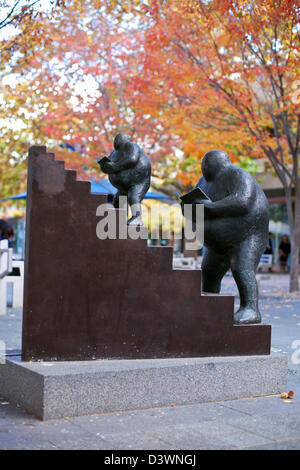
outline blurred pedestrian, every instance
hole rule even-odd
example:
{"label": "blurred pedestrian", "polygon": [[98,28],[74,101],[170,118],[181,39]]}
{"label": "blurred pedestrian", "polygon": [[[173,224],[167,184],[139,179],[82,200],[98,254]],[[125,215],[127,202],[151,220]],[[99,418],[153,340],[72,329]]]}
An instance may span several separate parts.
{"label": "blurred pedestrian", "polygon": [[[264,254],[271,255],[273,256],[274,251],[273,250],[273,246],[272,233],[270,232],[269,231],[267,245]],[[269,272],[272,272],[272,267],[269,267]],[[272,264],[272,261],[271,262]]]}
{"label": "blurred pedestrian", "polygon": [[291,251],[291,247],[289,239],[287,235],[284,235],[281,242],[279,246],[280,264],[281,270],[285,272],[289,271],[288,270],[288,259]]}
{"label": "blurred pedestrian", "polygon": [[0,220],[0,241],[2,238],[2,236],[4,232],[4,229],[6,225],[7,224],[5,220],[1,219]]}
{"label": "blurred pedestrian", "polygon": [[5,220],[1,219],[0,222],[0,240],[7,239],[8,241],[8,247],[12,249],[14,236],[14,231],[11,225],[6,222]]}

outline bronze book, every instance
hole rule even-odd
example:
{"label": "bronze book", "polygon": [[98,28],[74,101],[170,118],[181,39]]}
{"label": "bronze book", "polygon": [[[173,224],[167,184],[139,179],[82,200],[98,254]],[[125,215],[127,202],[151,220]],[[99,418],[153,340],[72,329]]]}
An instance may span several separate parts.
{"label": "bronze book", "polygon": [[179,195],[177,192],[176,194],[179,199],[185,204],[191,204],[197,200],[200,199],[205,199],[209,200],[209,198],[204,192],[201,188],[197,187],[191,191],[187,193],[184,195]]}

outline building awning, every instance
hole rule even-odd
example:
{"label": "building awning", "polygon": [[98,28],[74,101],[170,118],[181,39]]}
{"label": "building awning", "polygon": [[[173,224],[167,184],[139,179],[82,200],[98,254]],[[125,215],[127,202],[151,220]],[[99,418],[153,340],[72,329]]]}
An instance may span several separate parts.
{"label": "building awning", "polygon": [[[100,194],[114,195],[118,190],[109,182],[110,181],[106,179],[99,181],[91,181],[91,193]],[[151,199],[160,200],[163,202],[171,202],[175,200],[172,197],[151,191],[150,191],[145,195],[145,199]],[[27,199],[27,194],[28,193],[25,192],[9,197],[2,199],[0,202],[3,202],[9,200],[21,200]]]}

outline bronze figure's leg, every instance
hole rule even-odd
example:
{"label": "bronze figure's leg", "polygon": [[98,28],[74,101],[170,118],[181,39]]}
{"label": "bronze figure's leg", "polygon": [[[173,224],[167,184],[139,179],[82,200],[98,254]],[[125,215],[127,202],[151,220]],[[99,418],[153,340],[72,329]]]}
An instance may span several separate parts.
{"label": "bronze figure's leg", "polygon": [[143,225],[142,218],[141,202],[148,190],[149,186],[148,182],[143,182],[143,183],[133,186],[128,190],[128,202],[131,209],[132,217],[128,220],[127,225]]}
{"label": "bronze figure's leg", "polygon": [[114,196],[113,200],[113,204],[114,208],[120,208],[120,202],[119,200],[120,196],[127,197],[127,194],[124,192],[119,190]]}
{"label": "bronze figure's leg", "polygon": [[260,251],[253,248],[260,244],[259,236],[253,235],[252,237],[240,243],[238,246],[234,247],[231,259],[231,270],[239,291],[240,297],[240,308],[234,315],[234,323],[238,324],[257,323],[261,323],[261,317],[258,306],[258,288],[256,278],[256,270],[260,257]]}
{"label": "bronze figure's leg", "polygon": [[226,273],[230,268],[230,260],[228,255],[216,253],[215,251],[210,248],[205,248],[202,264],[202,291],[210,293],[219,293],[221,288],[221,282],[223,278]]}

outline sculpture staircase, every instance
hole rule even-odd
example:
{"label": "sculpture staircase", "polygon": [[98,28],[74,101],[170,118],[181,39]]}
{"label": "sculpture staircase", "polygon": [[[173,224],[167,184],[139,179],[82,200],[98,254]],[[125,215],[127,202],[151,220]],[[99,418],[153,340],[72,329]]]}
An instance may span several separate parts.
{"label": "sculpture staircase", "polygon": [[[270,354],[270,325],[233,325],[234,296],[201,293],[201,270],[172,269],[173,247],[148,247],[146,239],[111,239],[99,240],[95,231],[101,217],[97,216],[97,208],[106,202],[106,196],[90,193],[90,182],[76,180],[76,170],[65,170],[63,161],[56,161],[53,154],[47,152],[45,147],[32,146],[29,151],[27,201],[25,273],[22,346],[22,360],[79,360],[123,358],[131,359]],[[113,209],[120,219],[119,210]],[[135,230],[126,226],[123,230]]]}

